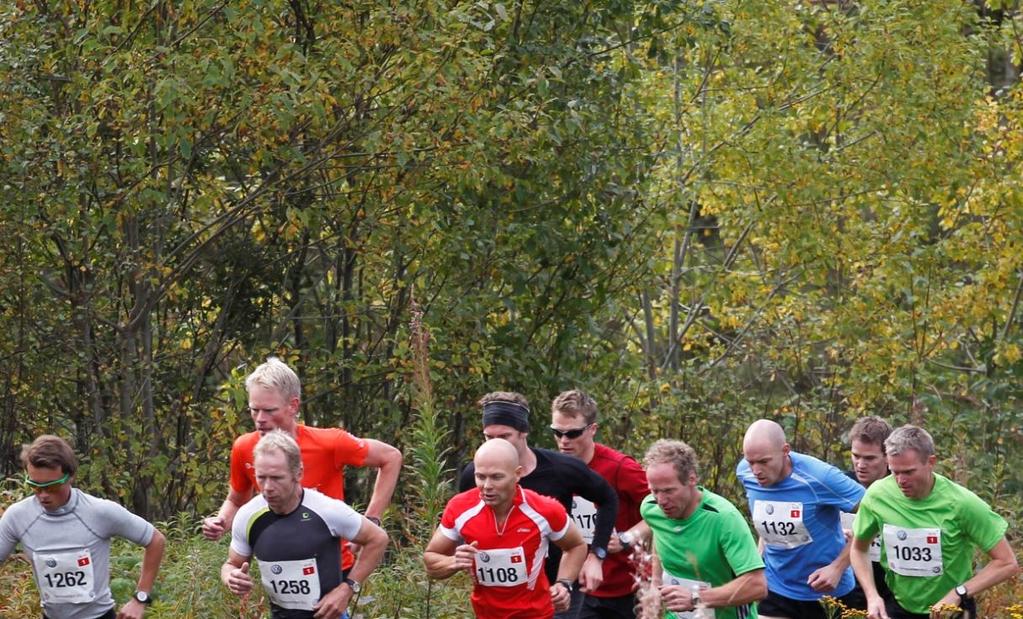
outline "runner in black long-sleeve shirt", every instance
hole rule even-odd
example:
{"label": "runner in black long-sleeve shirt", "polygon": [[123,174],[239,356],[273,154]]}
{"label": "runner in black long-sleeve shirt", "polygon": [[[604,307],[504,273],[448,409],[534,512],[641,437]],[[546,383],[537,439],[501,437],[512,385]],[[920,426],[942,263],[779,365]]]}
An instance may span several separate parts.
{"label": "runner in black long-sleeve shirt", "polygon": [[[602,562],[607,553],[607,545],[617,516],[618,500],[616,493],[602,477],[576,458],[546,449],[528,447],[529,417],[528,401],[520,394],[512,392],[493,392],[482,397],[479,403],[483,408],[483,431],[486,439],[501,438],[507,440],[515,446],[525,473],[520,482],[520,486],[557,499],[571,515],[574,494],[595,503],[597,510],[593,541],[579,578],[581,587],[586,591],[596,590],[602,582]],[[556,579],[561,552],[552,544],[545,566],[548,578]],[[459,492],[475,487],[475,470],[471,462],[462,472],[459,482]]]}

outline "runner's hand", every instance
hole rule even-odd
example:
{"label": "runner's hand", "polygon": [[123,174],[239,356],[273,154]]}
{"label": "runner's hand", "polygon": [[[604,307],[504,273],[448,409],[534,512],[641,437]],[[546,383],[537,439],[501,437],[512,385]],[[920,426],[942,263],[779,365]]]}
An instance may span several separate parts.
{"label": "runner's hand", "polygon": [[116,619],[140,619],[143,617],[145,610],[145,605],[133,598],[124,605],[116,615]]}
{"label": "runner's hand", "polygon": [[586,558],[578,577],[579,584],[582,590],[587,593],[591,593],[600,587],[603,581],[603,570],[602,561],[593,554],[589,553]]}
{"label": "runner's hand", "polygon": [[807,583],[813,590],[820,592],[827,593],[832,591],[838,586],[845,569],[834,564],[829,564],[812,572],[808,578]]}
{"label": "runner's hand", "polygon": [[571,593],[565,586],[563,583],[557,582],[552,586],[550,588],[551,598],[556,612],[563,612],[569,609],[571,601]]}
{"label": "runner's hand", "polygon": [[245,595],[251,591],[253,584],[251,578],[248,573],[249,569],[249,562],[244,562],[240,568],[236,568],[230,571],[227,584],[228,588],[237,595]]}
{"label": "runner's hand", "polygon": [[659,589],[662,605],[664,609],[672,611],[690,611],[694,609],[694,605],[690,588],[680,585],[662,585]]}
{"label": "runner's hand", "polygon": [[875,596],[874,598],[868,598],[867,602],[868,619],[889,619],[885,607],[883,599],[879,596]]}
{"label": "runner's hand", "polygon": [[463,544],[458,546],[455,551],[454,558],[454,566],[456,570],[464,569],[471,572],[474,568],[478,542],[475,541],[470,544]]}
{"label": "runner's hand", "polygon": [[222,537],[226,531],[224,520],[221,516],[211,516],[203,519],[202,528],[203,535],[209,540],[216,541]]}
{"label": "runner's hand", "polygon": [[342,583],[320,599],[313,607],[315,619],[333,619],[340,616],[347,608],[354,593],[350,587]]}

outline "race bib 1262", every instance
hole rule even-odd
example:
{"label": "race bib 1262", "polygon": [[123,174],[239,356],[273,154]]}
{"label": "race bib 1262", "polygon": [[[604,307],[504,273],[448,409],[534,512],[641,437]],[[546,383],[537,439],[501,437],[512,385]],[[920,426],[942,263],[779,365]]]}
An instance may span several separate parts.
{"label": "race bib 1262", "polygon": [[46,603],[89,603],[95,598],[93,561],[89,549],[56,553],[37,553],[33,555],[42,601]]}

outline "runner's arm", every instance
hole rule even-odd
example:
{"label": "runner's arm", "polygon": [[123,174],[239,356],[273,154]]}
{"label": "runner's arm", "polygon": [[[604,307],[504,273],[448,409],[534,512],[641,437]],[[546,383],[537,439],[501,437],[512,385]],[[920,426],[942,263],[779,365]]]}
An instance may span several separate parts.
{"label": "runner's arm", "polygon": [[625,532],[612,535],[608,548],[609,553],[616,553],[626,550],[620,542],[620,538],[623,533],[628,533],[632,540],[629,550],[641,544],[645,547],[650,547],[651,529],[645,520],[641,520]]}
{"label": "runner's arm", "polygon": [[154,528],[153,535],[149,543],[145,547],[140,575],[137,585],[137,591],[152,592],[153,586],[161,564],[166,544],[166,538],[159,530]]}
{"label": "runner's arm", "polygon": [[202,530],[205,537],[210,540],[215,541],[219,539],[227,532],[231,530],[235,516],[240,508],[251,498],[251,492],[248,496],[232,488],[231,488],[227,497],[218,511],[216,516],[205,518],[202,524]]}
{"label": "runner's arm", "polygon": [[565,535],[553,542],[563,551],[557,575],[558,580],[566,579],[573,582],[577,579],[583,564],[587,557],[588,550],[581,533],[574,521],[568,519],[569,527]]}
{"label": "runner's arm", "polygon": [[369,447],[363,466],[377,468],[378,472],[371,498],[365,512],[367,516],[380,518],[390,503],[401,471],[403,458],[401,452],[396,448],[386,443],[372,439],[364,439]]}
{"label": "runner's arm", "polygon": [[618,496],[612,487],[598,474],[590,469],[580,461],[577,461],[579,466],[573,473],[577,477],[575,483],[576,487],[572,489],[573,493],[579,495],[595,504],[597,510],[591,547],[607,549],[609,540],[614,527],[618,512]]}
{"label": "runner's arm", "polygon": [[[147,593],[151,593],[162,559],[165,547],[165,537],[159,530],[154,528],[153,534],[144,551],[141,571],[136,590]],[[141,618],[145,614],[146,606],[133,597],[121,607],[117,617],[133,618],[137,617]]]}
{"label": "runner's arm", "polygon": [[816,591],[823,592],[829,592],[834,590],[838,585],[847,568],[850,564],[850,551],[853,539],[849,539],[845,544],[837,557],[829,564],[813,571],[807,579],[807,584]]}
{"label": "runner's arm", "polygon": [[700,592],[700,597],[708,607],[717,608],[740,606],[764,599],[768,593],[765,570],[761,568],[740,575],[731,581],[721,586],[707,589]]}
{"label": "runner's arm", "polygon": [[244,556],[229,548],[228,558],[221,568],[221,581],[230,591],[236,595],[243,595],[249,592],[252,587],[252,583],[249,573],[249,557]]}
{"label": "runner's arm", "polygon": [[388,534],[380,527],[363,516],[361,525],[358,535],[351,540],[361,546],[362,550],[347,576],[360,583],[364,582],[379,564],[383,557],[389,542]]}
{"label": "runner's arm", "polygon": [[424,552],[423,560],[429,577],[435,579],[445,579],[450,577],[460,570],[472,567],[472,560],[470,554],[476,552],[473,546],[464,544],[460,545],[443,534],[438,527]]}
{"label": "runner's arm", "polygon": [[[362,549],[355,563],[348,574],[349,579],[361,584],[368,578],[370,574],[379,564],[386,550],[389,540],[387,533],[381,528],[365,517],[361,516],[361,523],[358,534],[349,541],[359,545]],[[323,596],[313,607],[315,619],[338,617],[347,609],[355,592],[346,580]]]}
{"label": "runner's arm", "polygon": [[864,539],[853,537],[850,552],[850,560],[856,579],[863,590],[867,603],[868,617],[887,617],[883,600],[877,590],[877,585],[874,579],[872,563],[869,554],[869,548],[872,542],[871,538]]}
{"label": "runner's arm", "polygon": [[[971,598],[988,589],[1017,575],[1020,571],[1017,558],[1005,536],[987,552],[990,561],[973,576],[964,583],[968,594]],[[959,606],[959,596],[953,589],[940,600],[935,606],[943,604]]]}

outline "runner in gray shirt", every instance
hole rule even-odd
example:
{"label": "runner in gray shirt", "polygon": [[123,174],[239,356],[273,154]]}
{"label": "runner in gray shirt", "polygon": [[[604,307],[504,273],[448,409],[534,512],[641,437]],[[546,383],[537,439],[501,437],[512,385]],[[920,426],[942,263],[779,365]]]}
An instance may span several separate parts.
{"label": "runner in gray shirt", "polygon": [[[19,543],[32,565],[36,583],[39,590],[45,619],[140,619],[150,601],[150,592],[161,562],[165,543],[165,537],[149,523],[116,503],[95,497],[72,487],[77,464],[73,450],[62,438],[44,434],[23,449],[21,456],[27,472],[25,482],[36,494],[12,505],[0,518],[0,562],[5,561]],[[115,614],[109,582],[110,544],[115,535],[145,547],[141,574],[135,596]]]}

